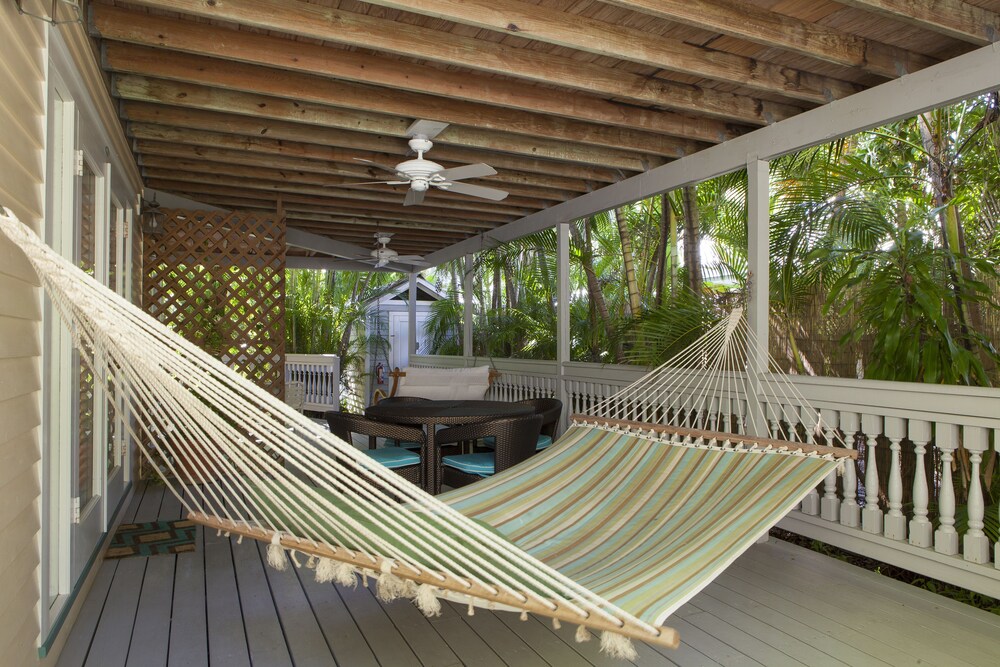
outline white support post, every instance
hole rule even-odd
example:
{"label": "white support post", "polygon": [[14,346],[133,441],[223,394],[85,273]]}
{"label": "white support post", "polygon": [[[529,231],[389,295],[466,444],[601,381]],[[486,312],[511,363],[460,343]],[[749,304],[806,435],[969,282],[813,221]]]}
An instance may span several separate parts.
{"label": "white support post", "polygon": [[982,564],[989,563],[989,538],[984,532],[984,501],[981,478],[981,467],[982,455],[989,447],[988,429],[976,426],[965,426],[963,430],[963,445],[969,453],[970,465],[970,477],[967,506],[968,516],[968,529],[963,538],[963,553],[966,561]]}
{"label": "white support post", "polygon": [[474,311],[473,305],[474,277],[474,256],[466,253],[464,265],[463,288],[463,355],[468,359],[473,356],[473,333]]}
{"label": "white support post", "polygon": [[876,457],[877,439],[882,431],[882,417],[874,414],[862,414],[862,430],[867,440],[867,451],[865,459],[865,504],[862,513],[862,530],[869,533],[882,534],[884,515],[879,506],[880,485]]}
{"label": "white support post", "polygon": [[566,371],[565,365],[569,362],[571,350],[570,329],[570,318],[569,247],[570,235],[569,222],[561,222],[556,226],[557,240],[557,310],[556,314],[557,324],[557,396],[564,406],[562,421],[562,427],[566,428],[568,423],[567,419],[571,411],[569,403],[569,396],[564,378]]}
{"label": "white support post", "polygon": [[912,490],[913,508],[913,517],[909,523],[909,543],[914,546],[923,547],[931,547],[933,543],[932,533],[933,525],[928,518],[929,490],[927,482],[925,460],[926,447],[931,438],[931,423],[924,420],[910,420],[908,425],[909,437],[914,444],[915,458],[915,470]]}
{"label": "white support post", "polygon": [[890,441],[891,457],[887,491],[888,497],[888,510],[884,522],[884,534],[886,538],[896,540],[905,540],[906,518],[902,512],[902,498],[903,490],[901,470],[901,440],[906,436],[906,427],[904,419],[899,417],[884,417],[884,425],[885,435]]}
{"label": "white support post", "polygon": [[939,553],[947,555],[954,555],[958,553],[958,534],[954,527],[955,519],[955,497],[952,477],[953,473],[952,469],[953,455],[958,443],[959,425],[938,423],[935,430],[935,445],[941,452],[941,481],[938,504],[939,512],[939,527],[934,534],[934,549]]}
{"label": "white support post", "polygon": [[748,396],[747,415],[747,432],[758,437],[768,437],[766,412],[761,401],[760,376],[768,371],[769,335],[768,330],[769,286],[769,163],[751,155],[747,162],[748,186],[748,264],[749,299],[747,313],[749,328],[753,335],[753,346],[748,349],[750,386],[753,396]]}
{"label": "white support post", "polygon": [[408,356],[412,364],[412,357],[416,354],[417,348],[417,328],[416,315],[417,293],[417,273],[412,271],[409,275],[408,308]]}

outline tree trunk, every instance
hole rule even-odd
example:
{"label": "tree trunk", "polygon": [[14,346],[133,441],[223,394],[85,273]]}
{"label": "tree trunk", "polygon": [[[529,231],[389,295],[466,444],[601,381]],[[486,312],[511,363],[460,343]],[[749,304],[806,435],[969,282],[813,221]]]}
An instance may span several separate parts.
{"label": "tree trunk", "polygon": [[674,258],[676,254],[676,226],[667,194],[663,193],[660,197],[660,239],[657,247],[656,294],[656,305],[660,307],[663,303],[666,284],[666,273],[668,269],[668,250],[670,258],[670,271],[674,270]]}
{"label": "tree trunk", "polygon": [[685,262],[687,269],[689,287],[695,294],[700,294],[702,290],[702,277],[700,257],[700,235],[696,185],[683,188],[684,230],[684,240]]}
{"label": "tree trunk", "polygon": [[630,315],[634,317],[639,315],[641,311],[641,301],[636,276],[631,242],[623,208],[616,208],[614,212],[621,243],[622,254],[626,280],[626,284],[629,302]]}
{"label": "tree trunk", "polygon": [[[593,218],[588,218],[583,222],[587,227],[588,232],[586,240],[575,223],[569,226],[575,243],[580,250],[581,263],[585,273],[590,301],[603,324],[609,341],[614,340],[614,333],[610,315],[593,264],[593,253],[589,242],[589,228],[593,223]],[[621,351],[619,348],[616,352],[616,361],[623,361]]]}
{"label": "tree trunk", "polygon": [[[349,318],[342,334],[338,348],[338,353],[341,359],[345,359],[347,357],[354,321],[353,319]],[[356,278],[349,303],[354,303],[358,300],[358,295],[364,293],[367,287],[371,274],[365,274],[364,278]],[[331,274],[331,284],[333,279]]]}

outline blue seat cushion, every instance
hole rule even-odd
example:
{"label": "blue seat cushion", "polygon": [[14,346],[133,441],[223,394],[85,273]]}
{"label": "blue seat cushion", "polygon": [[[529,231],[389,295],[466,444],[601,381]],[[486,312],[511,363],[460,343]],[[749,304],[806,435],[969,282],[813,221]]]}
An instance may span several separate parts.
{"label": "blue seat cushion", "polygon": [[493,452],[483,452],[479,453],[446,456],[442,458],[442,465],[451,467],[466,473],[483,477],[487,477],[493,475],[495,470],[495,460]]}
{"label": "blue seat cushion", "polygon": [[385,447],[380,449],[370,450],[366,450],[365,453],[374,460],[390,469],[420,464],[420,456],[412,451],[399,447]]}
{"label": "blue seat cushion", "polygon": [[[553,443],[551,436],[544,434],[540,434],[537,441],[536,447],[536,451],[540,451],[552,445]],[[495,436],[486,436],[483,440],[483,446],[491,448],[495,448]]]}

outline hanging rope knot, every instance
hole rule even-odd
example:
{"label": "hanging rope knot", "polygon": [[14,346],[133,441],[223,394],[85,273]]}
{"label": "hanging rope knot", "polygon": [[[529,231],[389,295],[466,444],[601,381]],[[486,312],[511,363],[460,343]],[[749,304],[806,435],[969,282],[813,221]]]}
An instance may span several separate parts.
{"label": "hanging rope knot", "polygon": [[378,584],[377,597],[384,602],[389,602],[403,596],[406,592],[406,586],[403,580],[391,573],[395,563],[390,559],[384,559],[380,566],[380,573],[378,579]]}
{"label": "hanging rope knot", "polygon": [[280,533],[275,532],[267,548],[267,556],[268,564],[276,570],[283,571],[287,568],[288,564],[282,547],[280,541],[281,540]]}
{"label": "hanging rope knot", "polygon": [[423,614],[428,617],[433,617],[440,616],[441,612],[441,603],[436,593],[437,589],[429,584],[422,584],[417,587],[414,599],[414,603]]}
{"label": "hanging rope knot", "polygon": [[601,634],[601,651],[613,658],[627,660],[635,660],[638,655],[630,639],[620,634],[605,630]]}

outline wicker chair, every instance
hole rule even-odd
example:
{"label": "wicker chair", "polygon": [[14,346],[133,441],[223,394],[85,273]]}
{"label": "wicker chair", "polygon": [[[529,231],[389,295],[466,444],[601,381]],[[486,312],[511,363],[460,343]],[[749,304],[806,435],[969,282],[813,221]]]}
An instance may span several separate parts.
{"label": "wicker chair", "polygon": [[424,441],[423,429],[371,420],[361,415],[328,410],[325,414],[331,432],[349,444],[352,443],[352,432],[369,437],[369,449],[366,453],[372,458],[414,484],[421,484],[421,462],[419,454],[408,449],[393,446],[378,448],[376,438],[381,437],[398,441],[410,441],[422,445]]}
{"label": "wicker chair", "polygon": [[[541,451],[553,444],[561,415],[563,406],[561,400],[554,398],[534,398],[516,401],[520,404],[531,405],[537,414],[541,415],[543,419],[541,430],[536,443],[536,451]],[[491,449],[495,446],[494,437],[486,437],[482,443],[482,448]]]}
{"label": "wicker chair", "polygon": [[445,429],[436,434],[436,443],[442,446],[490,437],[494,437],[495,447],[493,451],[446,456],[441,459],[442,479],[443,483],[452,487],[460,487],[505,470],[527,459],[536,452],[536,445],[543,420],[540,414],[529,415],[500,419],[483,423],[459,426]]}

